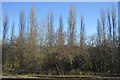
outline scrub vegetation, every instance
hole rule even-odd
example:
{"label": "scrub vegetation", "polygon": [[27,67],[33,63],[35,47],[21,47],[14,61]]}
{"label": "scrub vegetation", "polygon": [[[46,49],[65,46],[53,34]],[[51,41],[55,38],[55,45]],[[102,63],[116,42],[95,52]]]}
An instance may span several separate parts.
{"label": "scrub vegetation", "polygon": [[[97,19],[96,28],[97,32],[98,33],[87,36],[85,32],[86,29],[85,26],[84,16],[82,15],[79,20],[81,25],[77,26],[76,25],[76,14],[77,8],[73,5],[71,5],[69,9],[68,22],[68,30],[64,31],[63,17],[60,14],[59,21],[59,28],[55,32],[53,27],[54,25],[54,12],[49,12],[46,19],[40,22],[37,19],[37,12],[35,6],[32,6],[29,15],[29,19],[24,9],[22,9],[19,13],[19,29],[19,35],[16,35],[15,23],[14,21],[12,25],[9,25],[9,15],[8,13],[4,14],[3,24],[3,28],[2,49],[2,58],[3,68],[2,66],[3,75],[26,75],[30,74],[35,76],[36,75],[40,76],[45,75],[56,75],[61,76],[65,75],[82,76],[89,76],[87,77],[96,76],[120,76],[120,26],[117,21],[116,14],[116,10],[113,5],[110,9],[103,9],[99,12],[101,13],[100,18]],[[80,34],[76,33],[76,27],[79,27]],[[11,35],[10,36],[10,39],[8,39],[7,35]],[[11,30],[10,34],[8,32],[11,28]]]}

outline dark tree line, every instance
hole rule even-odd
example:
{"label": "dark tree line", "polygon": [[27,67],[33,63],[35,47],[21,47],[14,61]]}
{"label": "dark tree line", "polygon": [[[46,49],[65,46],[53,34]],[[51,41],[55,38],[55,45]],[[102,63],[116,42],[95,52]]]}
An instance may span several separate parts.
{"label": "dark tree line", "polygon": [[[76,36],[76,9],[74,5],[71,5],[70,7],[68,19],[68,29],[66,33],[64,30],[63,18],[60,14],[59,21],[59,26],[56,32],[54,30],[54,23],[53,25],[54,20],[54,16],[53,12],[50,12],[45,20],[40,22],[37,19],[37,15],[36,8],[33,6],[31,9],[29,19],[27,17],[26,13],[24,9],[21,9],[20,13],[19,14],[19,29],[19,34],[20,35],[16,36],[15,31],[15,23],[14,21],[12,25],[9,25],[9,18],[8,13],[4,15],[3,26],[2,52],[3,56],[3,73],[6,74],[33,74],[31,73],[38,74],[52,74],[56,75],[61,74],[81,74],[81,72],[92,72],[107,75],[112,75],[120,73],[120,65],[119,61],[120,57],[120,26],[117,21],[116,15],[116,11],[114,7],[110,9],[106,10],[101,10],[101,14],[99,19],[97,19],[97,26],[96,24],[97,33],[90,36],[89,37],[85,35],[85,25],[84,18],[85,17],[81,16],[79,21],[80,21],[79,29],[80,33],[79,35],[79,39]],[[11,34],[8,34],[9,29],[8,31],[9,26],[11,26]],[[11,35],[10,39],[7,38],[8,35]],[[78,43],[77,40],[79,40],[80,41]]]}

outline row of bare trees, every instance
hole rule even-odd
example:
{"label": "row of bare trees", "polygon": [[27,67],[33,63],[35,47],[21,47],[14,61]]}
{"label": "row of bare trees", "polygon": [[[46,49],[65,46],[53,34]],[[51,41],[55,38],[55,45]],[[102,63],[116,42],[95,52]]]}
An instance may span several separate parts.
{"label": "row of bare trees", "polygon": [[[117,69],[120,68],[119,60],[120,56],[119,50],[120,46],[120,36],[119,25],[117,25],[116,14],[115,8],[113,6],[112,9],[108,9],[106,14],[105,10],[102,10],[101,13],[100,19],[97,20],[97,34],[94,34],[86,37],[85,32],[85,25],[84,18],[85,17],[81,16],[80,21],[80,25],[78,26],[80,30],[79,39],[76,36],[76,7],[72,4],[69,11],[68,22],[68,29],[66,33],[64,30],[63,18],[60,14],[59,21],[59,26],[56,32],[54,30],[54,17],[53,12],[50,12],[45,20],[38,22],[36,9],[34,6],[31,8],[30,15],[29,19],[27,19],[24,9],[21,9],[20,13],[19,14],[19,26],[16,28],[19,29],[19,35],[17,36],[15,31],[15,23],[14,21],[11,27],[11,33],[12,34],[8,34],[9,22],[9,18],[8,14],[5,14],[3,22],[3,42],[2,46],[3,60],[3,73],[20,74],[32,73],[37,74],[80,74],[80,72],[91,72],[104,74],[110,74],[119,73],[120,71]],[[9,35],[12,37],[9,40],[7,37]]]}

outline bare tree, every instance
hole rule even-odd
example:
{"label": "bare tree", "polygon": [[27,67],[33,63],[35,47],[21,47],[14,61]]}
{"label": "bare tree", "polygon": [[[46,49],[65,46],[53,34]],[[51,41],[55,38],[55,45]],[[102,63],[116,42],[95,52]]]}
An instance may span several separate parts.
{"label": "bare tree", "polygon": [[32,6],[30,14],[30,44],[37,44],[37,24],[36,11],[35,6]]}
{"label": "bare tree", "polygon": [[24,35],[24,33],[26,25],[25,16],[25,12],[23,8],[20,12],[19,17],[20,28],[19,32],[20,30],[20,38],[23,39]]}
{"label": "bare tree", "polygon": [[112,17],[112,21],[113,33],[113,42],[115,45],[116,37],[116,32],[115,34],[116,30],[116,14],[115,7],[112,7],[112,12],[111,10]]}
{"label": "bare tree", "polygon": [[26,63],[28,66],[27,65],[28,69],[29,71],[30,69],[30,73],[31,72],[35,71],[36,73],[37,68],[34,67],[38,65],[35,64],[37,63],[36,60],[38,60],[34,57],[37,57],[38,53],[38,29],[37,31],[38,27],[37,16],[36,9],[36,8],[37,7],[33,6],[32,5],[30,13],[30,17],[28,18],[30,18],[29,25],[30,29],[29,38],[29,44],[27,48],[28,53],[27,51],[25,58],[26,56],[26,59],[28,59],[26,62]]}
{"label": "bare tree", "polygon": [[106,47],[106,27],[105,29],[106,25],[106,16],[105,11],[106,10],[102,9],[100,19],[101,17],[101,23],[102,31],[101,29],[102,33],[102,46],[101,59],[102,60],[101,63],[101,70],[104,71],[105,69],[105,61]]}
{"label": "bare tree", "polygon": [[60,24],[58,30],[58,44],[59,46],[63,46],[64,44],[64,36],[63,27],[63,23],[62,16],[60,16],[59,21]]}
{"label": "bare tree", "polygon": [[97,31],[98,41],[98,45],[101,45],[101,24],[98,18],[97,23]]}
{"label": "bare tree", "polygon": [[110,15],[111,17],[110,13],[110,9],[109,8],[107,13],[108,25],[108,31],[109,33],[108,34],[109,44],[111,44],[112,32],[112,27],[111,23],[111,19]]}
{"label": "bare tree", "polygon": [[8,13],[6,13],[4,17],[3,24],[3,38],[2,43],[5,44],[6,42],[8,31],[8,21],[9,23],[8,17]]}
{"label": "bare tree", "polygon": [[54,41],[54,36],[53,32],[54,34],[53,27],[53,21],[54,17],[53,19],[53,13],[52,12],[48,14],[47,24],[48,30],[48,35],[47,33],[48,37],[47,41],[48,39],[47,43],[48,41],[48,46],[52,46]]}
{"label": "bare tree", "polygon": [[85,25],[83,16],[81,16],[81,21],[80,19],[81,24],[80,29],[80,46],[84,46],[85,40],[84,42],[85,38]]}
{"label": "bare tree", "polygon": [[[120,73],[120,67],[119,69],[120,65],[120,61],[119,63],[120,59],[120,16],[118,16],[118,73]],[[118,3],[118,8],[120,8],[120,3]],[[118,14],[120,14],[120,10],[118,10]]]}
{"label": "bare tree", "polygon": [[120,68],[119,70],[120,65],[119,60],[120,62],[120,22],[119,25],[119,31],[118,29],[119,33],[118,46],[118,70],[119,68],[118,73],[120,73]]}
{"label": "bare tree", "polygon": [[74,5],[71,5],[69,12],[68,23],[68,44],[73,45],[74,44],[75,36],[75,32],[76,18],[76,9]]}
{"label": "bare tree", "polygon": [[41,20],[38,30],[39,34],[38,32],[38,39],[39,43],[38,41],[39,45],[44,46],[47,44],[47,30],[46,32],[47,28],[47,26],[46,22],[47,24],[46,20],[46,19],[42,21]]}
{"label": "bare tree", "polygon": [[14,31],[15,27],[15,23],[13,22],[12,26],[11,30],[12,28],[11,35],[11,42],[9,43],[14,44],[14,33],[15,29]]}
{"label": "bare tree", "polygon": [[106,30],[105,28],[106,24],[105,26],[106,22],[106,18],[105,11],[106,10],[102,9],[101,14],[101,20],[102,32],[102,39],[104,46],[105,44],[106,34]]}
{"label": "bare tree", "polygon": [[[117,36],[116,31],[116,11],[114,6],[113,5],[111,10],[112,22],[112,39],[113,37],[112,41],[113,39],[112,44],[112,55],[115,55],[113,56],[112,57],[112,62],[113,66],[112,64],[113,70],[113,72],[118,72],[114,69],[116,68],[116,64],[114,64],[118,61],[116,61],[118,57],[114,56],[116,55],[116,49],[115,51],[116,45],[116,34]],[[119,55],[118,54],[118,56],[119,56]],[[119,59],[118,58],[118,60],[119,60]],[[118,63],[119,65],[119,62]]]}
{"label": "bare tree", "polygon": [[17,55],[19,67],[20,70],[24,69],[24,65],[26,65],[22,62],[25,62],[23,60],[25,52],[24,49],[25,51],[25,33],[26,21],[26,17],[24,9],[21,9],[19,15],[19,36],[17,42],[17,49],[18,47],[17,51],[18,51]]}

